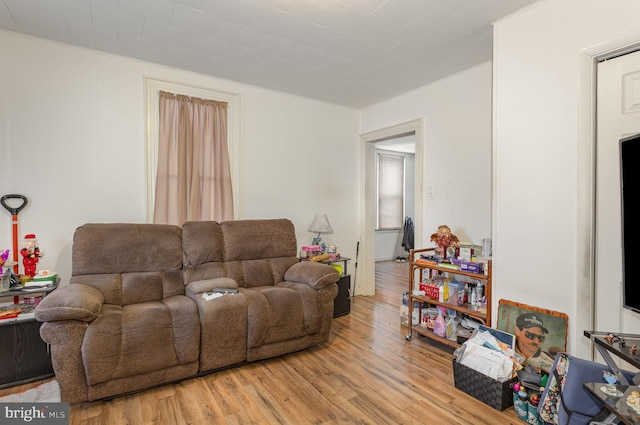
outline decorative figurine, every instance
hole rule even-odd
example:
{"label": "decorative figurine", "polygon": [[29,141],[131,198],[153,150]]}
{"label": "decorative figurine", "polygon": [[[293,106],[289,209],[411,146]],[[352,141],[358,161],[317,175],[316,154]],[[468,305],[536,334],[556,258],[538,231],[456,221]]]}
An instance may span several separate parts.
{"label": "decorative figurine", "polygon": [[24,238],[24,246],[20,252],[23,257],[24,274],[29,276],[33,278],[36,274],[36,269],[39,258],[43,255],[38,246],[37,240],[35,234],[27,234]]}
{"label": "decorative figurine", "polygon": [[442,225],[437,228],[437,232],[432,234],[430,240],[438,245],[438,248],[436,248],[436,252],[442,257],[446,257],[446,251],[447,247],[452,246],[459,246],[459,241],[458,237],[451,233],[451,229],[446,225]]}

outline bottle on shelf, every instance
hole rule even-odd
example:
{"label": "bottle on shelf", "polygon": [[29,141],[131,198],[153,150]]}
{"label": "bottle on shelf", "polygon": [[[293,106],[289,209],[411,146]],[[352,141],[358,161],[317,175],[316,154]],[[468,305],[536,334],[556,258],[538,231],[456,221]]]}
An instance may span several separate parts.
{"label": "bottle on shelf", "polygon": [[446,323],[443,314],[442,309],[438,308],[438,316],[437,316],[435,321],[433,330],[434,334],[438,336],[443,338],[446,337]]}

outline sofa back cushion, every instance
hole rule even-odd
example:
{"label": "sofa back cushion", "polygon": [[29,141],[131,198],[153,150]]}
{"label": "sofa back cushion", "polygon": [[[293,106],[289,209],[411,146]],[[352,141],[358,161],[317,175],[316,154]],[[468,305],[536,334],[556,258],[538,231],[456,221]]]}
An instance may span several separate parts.
{"label": "sofa back cushion", "polygon": [[224,254],[223,259],[225,264],[226,276],[236,280],[239,286],[248,288],[252,287],[273,285],[284,280],[284,275],[287,269],[297,262],[297,245],[293,223],[287,219],[263,219],[261,220],[247,220],[227,221],[220,223],[224,245]]}
{"label": "sofa back cushion", "polygon": [[240,287],[251,287],[273,285],[284,280],[284,274],[289,267],[297,262],[297,245],[293,223],[287,219],[260,219],[258,220],[237,220],[218,223],[214,221],[187,222],[182,225],[182,237],[184,253],[184,283],[188,284],[195,281],[227,277],[235,279]]}
{"label": "sofa back cushion", "polygon": [[149,301],[160,301],[171,296],[184,294],[184,285],[182,277],[182,234],[179,226],[154,224],[111,223],[90,223],[77,228],[74,234],[72,253],[72,276],[69,283],[83,283],[101,290],[107,304],[126,305]]}
{"label": "sofa back cushion", "polygon": [[227,221],[220,223],[224,241],[224,262],[286,257],[295,257],[297,253],[297,245],[293,223],[287,219],[262,219],[260,220],[245,220]]}
{"label": "sofa back cushion", "polygon": [[183,257],[184,269],[184,276],[185,284],[200,280],[211,279],[225,276],[225,269],[223,263],[223,247],[222,233],[220,224],[214,221],[192,221],[184,223],[182,227],[184,258]]}

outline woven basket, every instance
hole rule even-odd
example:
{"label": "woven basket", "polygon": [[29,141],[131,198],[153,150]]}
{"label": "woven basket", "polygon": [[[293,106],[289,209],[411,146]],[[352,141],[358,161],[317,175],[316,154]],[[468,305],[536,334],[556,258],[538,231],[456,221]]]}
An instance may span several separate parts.
{"label": "woven basket", "polygon": [[457,362],[456,359],[453,359],[453,367],[455,387],[461,390],[488,405],[496,409],[501,411],[513,405],[512,385],[517,381],[517,376],[511,379],[503,382],[499,382],[477,371]]}

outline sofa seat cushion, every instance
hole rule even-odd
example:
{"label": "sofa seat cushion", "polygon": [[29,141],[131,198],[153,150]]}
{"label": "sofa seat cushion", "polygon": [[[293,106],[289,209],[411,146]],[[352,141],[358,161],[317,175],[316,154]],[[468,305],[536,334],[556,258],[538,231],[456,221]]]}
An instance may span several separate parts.
{"label": "sofa seat cushion", "polygon": [[320,330],[321,316],[318,294],[316,290],[305,284],[289,282],[282,282],[274,286],[254,287],[250,289],[240,289],[247,298],[248,302],[248,348],[254,348],[259,346],[293,339],[316,333]]}
{"label": "sofa seat cushion", "polygon": [[179,365],[191,363],[198,361],[200,332],[198,311],[195,303],[186,296],[176,296],[167,299],[163,302],[148,302],[124,306],[105,304],[99,317],[89,324],[81,349],[88,385],[94,385],[116,379],[152,372]]}

